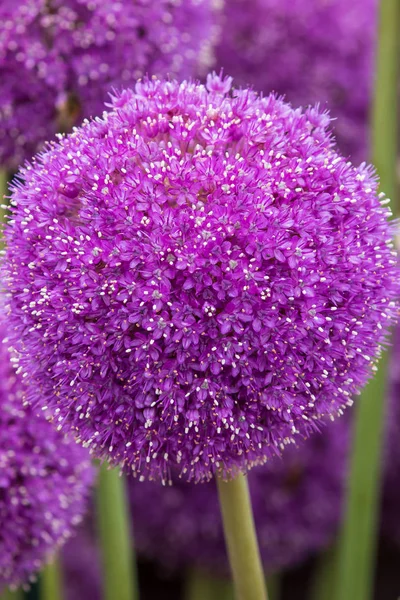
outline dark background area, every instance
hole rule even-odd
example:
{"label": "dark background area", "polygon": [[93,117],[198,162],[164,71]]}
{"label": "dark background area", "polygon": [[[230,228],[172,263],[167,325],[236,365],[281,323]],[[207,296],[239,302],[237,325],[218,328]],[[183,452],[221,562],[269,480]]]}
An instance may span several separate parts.
{"label": "dark background area", "polygon": [[[166,573],[156,564],[149,562],[139,561],[139,577],[141,600],[183,600],[184,584],[183,578]],[[376,576],[376,586],[374,600],[398,600],[400,596],[400,549],[385,541],[381,540],[378,553],[378,568]],[[283,580],[280,600],[308,600],[307,596],[310,588],[315,561],[311,560],[301,566],[285,573]],[[27,600],[38,600],[38,586],[36,583],[27,595]],[[324,597],[319,600],[326,600]]]}

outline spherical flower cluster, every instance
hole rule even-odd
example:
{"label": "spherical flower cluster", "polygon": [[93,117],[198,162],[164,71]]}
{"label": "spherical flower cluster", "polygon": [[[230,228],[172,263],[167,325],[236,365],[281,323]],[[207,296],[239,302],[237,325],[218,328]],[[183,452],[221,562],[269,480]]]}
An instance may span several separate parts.
{"label": "spherical flower cluster", "polygon": [[0,69],[1,73],[0,90],[0,165],[14,168],[37,150],[39,144],[52,137],[57,131],[69,129],[73,123],[101,113],[111,88],[129,85],[145,74],[190,76],[210,66],[214,39],[217,33],[216,11],[213,0],[51,0],[3,0],[0,4]]}
{"label": "spherical flower cluster", "polygon": [[281,451],[285,445],[318,429],[325,415],[339,415],[371,375],[389,326],[396,319],[399,271],[391,239],[395,228],[383,194],[378,197],[376,177],[369,166],[354,167],[335,151],[328,128],[329,117],[314,108],[296,110],[273,95],[263,98],[248,90],[231,91],[231,80],[209,75],[207,87],[189,82],[147,80],[113,98],[113,110],[64,137],[22,171],[12,190],[12,221],[6,232],[8,244],[5,266],[13,344],[18,354],[18,367],[31,381],[26,400],[36,407],[46,405],[60,429],[71,430],[96,454],[128,467],[137,475],[168,480],[170,469],[176,468],[185,479],[205,480],[217,472],[227,474],[250,467]]}
{"label": "spherical flower cluster", "polygon": [[297,105],[306,105],[317,102],[328,108],[335,119],[333,126],[341,149],[345,154],[351,154],[354,160],[365,160],[367,153],[368,119],[370,93],[372,86],[374,41],[377,24],[377,0],[356,0],[350,4],[344,0],[322,1],[316,0],[231,0],[224,5],[223,35],[217,50],[217,64],[224,67],[242,85],[251,85],[265,93],[275,92],[286,95],[287,100]]}
{"label": "spherical flower cluster", "polygon": [[[5,342],[1,342],[0,347],[0,535],[0,586],[25,584],[56,551],[70,535],[73,528],[80,520],[85,508],[94,474],[88,458],[88,453],[72,441],[68,441],[42,417],[37,417],[30,408],[22,407],[22,383],[12,370]],[[0,339],[4,339],[4,329],[2,325]]]}
{"label": "spherical flower cluster", "polygon": [[[266,573],[297,564],[330,543],[335,535],[340,519],[347,462],[349,420],[344,417],[328,428],[324,435],[316,434],[297,448],[289,448],[281,460],[272,460],[262,467],[250,471],[249,480],[254,515],[262,559]],[[132,480],[130,494],[135,530],[135,547],[139,554],[158,561],[167,568],[197,567],[216,573],[229,570],[215,484],[201,486],[176,480],[172,487],[164,487],[151,482],[138,483]]]}

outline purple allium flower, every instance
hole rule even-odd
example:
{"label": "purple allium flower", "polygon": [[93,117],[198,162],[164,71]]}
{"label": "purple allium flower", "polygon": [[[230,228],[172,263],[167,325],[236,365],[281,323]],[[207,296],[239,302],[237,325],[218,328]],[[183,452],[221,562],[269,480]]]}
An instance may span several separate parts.
{"label": "purple allium flower", "polygon": [[[349,433],[349,419],[343,417],[321,434],[316,434],[297,448],[288,449],[281,460],[271,460],[264,467],[251,470],[249,480],[254,514],[262,559],[267,572],[295,565],[331,542],[337,530],[342,507]],[[187,483],[177,480],[171,488],[151,482],[138,483],[133,480],[130,486],[131,503],[135,529],[135,546],[138,553],[156,560],[168,568],[198,567],[213,572],[228,571],[228,564],[216,489],[213,483],[201,486]]]}
{"label": "purple allium flower", "polygon": [[146,73],[162,76],[169,74],[182,77],[188,77],[210,66],[212,59],[211,52],[217,26],[213,0],[53,0],[3,0],[0,4],[0,120],[0,165],[16,166],[35,152],[39,145],[59,131],[67,129],[84,117],[94,116],[102,112],[111,87],[127,86]]}
{"label": "purple allium flower", "polygon": [[374,170],[364,164],[356,169],[336,152],[328,129],[329,117],[315,108],[296,109],[272,95],[262,99],[250,90],[230,90],[231,80],[212,75],[205,86],[189,82],[147,80],[113,98],[112,110],[61,139],[22,171],[12,190],[12,227],[8,227],[5,272],[9,294],[13,343],[19,354],[19,368],[31,381],[26,400],[36,407],[46,405],[60,428],[71,431],[99,457],[108,457],[143,477],[167,479],[173,467],[186,479],[205,480],[220,470],[225,474],[248,468],[282,451],[283,446],[318,429],[325,415],[339,415],[371,375],[388,329],[396,317],[399,272],[391,238],[397,225],[387,221],[390,212],[383,195],[378,196]]}
{"label": "purple allium flower", "polygon": [[[87,452],[72,441],[66,439],[59,433],[42,417],[36,417],[31,408],[23,407],[22,400],[23,391],[22,382],[12,369],[5,341],[1,341],[0,346],[0,534],[0,588],[6,585],[20,585],[26,583],[70,536],[72,528],[78,524],[85,508],[93,473]],[[4,325],[1,329],[1,340],[4,340]]]}
{"label": "purple allium flower", "polygon": [[355,161],[365,160],[367,152],[368,121],[369,103],[373,71],[373,56],[377,18],[377,0],[357,0],[351,3],[341,0],[322,2],[318,0],[231,0],[225,3],[224,18],[221,41],[217,49],[217,64],[224,67],[241,85],[251,85],[265,93],[275,92],[286,95],[288,100],[296,105],[304,105],[319,102],[328,107],[333,117],[338,119],[333,123],[339,146],[345,154],[350,153]]}

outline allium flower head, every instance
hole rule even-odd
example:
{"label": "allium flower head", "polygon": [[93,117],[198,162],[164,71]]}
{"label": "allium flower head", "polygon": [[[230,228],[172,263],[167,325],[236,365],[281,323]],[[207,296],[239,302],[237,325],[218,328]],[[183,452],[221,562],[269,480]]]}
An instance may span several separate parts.
{"label": "allium flower head", "polygon": [[364,160],[367,155],[368,116],[370,92],[372,85],[374,43],[377,26],[377,0],[357,0],[351,3],[341,0],[230,0],[224,3],[224,17],[221,40],[217,48],[217,64],[224,67],[241,85],[251,85],[265,93],[276,92],[283,95],[296,106],[319,102],[328,108],[335,119],[333,124],[340,148],[346,154],[350,153],[355,161]]}
{"label": "allium flower head", "polygon": [[59,131],[68,129],[75,122],[100,113],[108,96],[110,88],[130,85],[145,74],[190,76],[210,66],[212,59],[211,51],[217,27],[212,0],[51,0],[3,0],[0,4],[0,91],[0,164],[18,165],[25,158],[30,158],[39,145]]}
{"label": "allium flower head", "polygon": [[186,479],[209,479],[216,471],[229,472],[250,467],[281,451],[284,445],[317,429],[324,415],[338,415],[369,377],[388,328],[395,317],[399,275],[391,239],[393,231],[385,198],[377,196],[377,182],[372,169],[363,165],[356,169],[336,152],[328,129],[329,117],[315,108],[296,110],[274,95],[263,98],[248,90],[231,90],[231,80],[209,75],[207,87],[189,82],[146,80],[113,98],[112,111],[74,131],[22,170],[12,190],[12,226],[7,229],[6,271],[14,345],[19,353],[19,368],[32,381],[26,399],[36,407],[46,405],[61,429],[72,430],[94,453],[130,467],[135,474],[168,480],[169,468],[177,468]]}
{"label": "allium flower head", "polygon": [[[69,537],[74,526],[78,524],[86,507],[86,503],[94,474],[86,451],[71,440],[67,440],[42,417],[37,417],[31,409],[22,405],[22,382],[12,369],[5,341],[1,341],[0,347],[0,586],[25,584]],[[1,339],[4,340],[4,325],[1,329]]]}
{"label": "allium flower head", "polygon": [[[281,460],[269,461],[264,467],[255,469],[248,475],[253,508],[262,559],[266,573],[297,564],[330,543],[333,539],[340,521],[347,461],[349,419],[343,417],[321,434],[316,434],[297,448],[288,448]],[[213,572],[228,571],[228,564],[215,484],[201,486],[176,480],[172,487],[163,487],[152,482],[139,483],[132,481],[130,488],[131,504],[135,527],[135,546],[138,554],[157,561],[166,567],[180,570],[185,567],[197,567]]]}

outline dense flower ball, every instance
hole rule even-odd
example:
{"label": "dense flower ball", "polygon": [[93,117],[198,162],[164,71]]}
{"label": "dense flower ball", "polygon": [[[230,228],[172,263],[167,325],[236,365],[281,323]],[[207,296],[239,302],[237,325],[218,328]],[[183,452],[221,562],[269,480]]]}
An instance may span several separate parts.
{"label": "dense flower ball", "polygon": [[373,77],[373,54],[377,21],[377,0],[357,0],[349,4],[346,0],[331,0],[323,2],[319,0],[230,0],[224,4],[223,36],[217,50],[217,64],[224,67],[242,85],[252,85],[255,89],[283,94],[297,106],[318,102],[327,107],[337,120],[333,124],[340,148],[346,154],[350,153],[355,161],[366,160],[367,149],[369,100]]}
{"label": "dense flower ball", "polygon": [[[73,527],[78,524],[85,509],[93,474],[87,452],[72,441],[68,441],[42,417],[37,417],[30,408],[22,407],[22,383],[11,367],[5,341],[0,346],[0,586],[25,584],[59,548],[71,534]],[[4,339],[4,329],[1,325],[1,339]]]}
{"label": "dense flower ball", "polygon": [[147,80],[114,98],[112,111],[66,136],[22,171],[12,190],[12,227],[7,228],[6,276],[10,299],[10,322],[20,370],[32,381],[26,399],[35,407],[46,405],[61,429],[71,430],[97,454],[132,469],[132,473],[166,480],[174,467],[187,479],[209,479],[217,470],[226,474],[246,468],[282,451],[283,446],[318,429],[324,415],[339,415],[370,376],[389,326],[396,317],[399,273],[391,239],[394,229],[384,195],[378,197],[376,177],[369,166],[354,167],[335,151],[328,129],[329,117],[315,109],[295,110],[274,95],[262,99],[250,90],[230,91],[231,80],[209,75],[208,85]]}
{"label": "dense flower ball", "polygon": [[3,0],[0,4],[0,121],[0,165],[16,166],[34,153],[42,142],[86,117],[101,113],[111,87],[127,86],[145,74],[190,76],[209,66],[212,60],[211,51],[217,31],[215,0],[51,0]]}
{"label": "dense flower ball", "polygon": [[[270,461],[263,467],[254,469],[249,475],[249,480],[254,514],[262,559],[267,573],[286,567],[293,566],[331,542],[337,530],[342,507],[349,433],[349,420],[344,418],[339,420],[322,435],[316,434],[297,448],[289,448],[281,460]],[[215,484],[202,486],[176,481],[172,487],[164,487],[151,482],[138,483],[133,481],[130,487],[131,503],[135,529],[135,546],[138,553],[158,561],[166,567],[180,569],[194,566],[214,572],[228,571],[228,564]]]}

